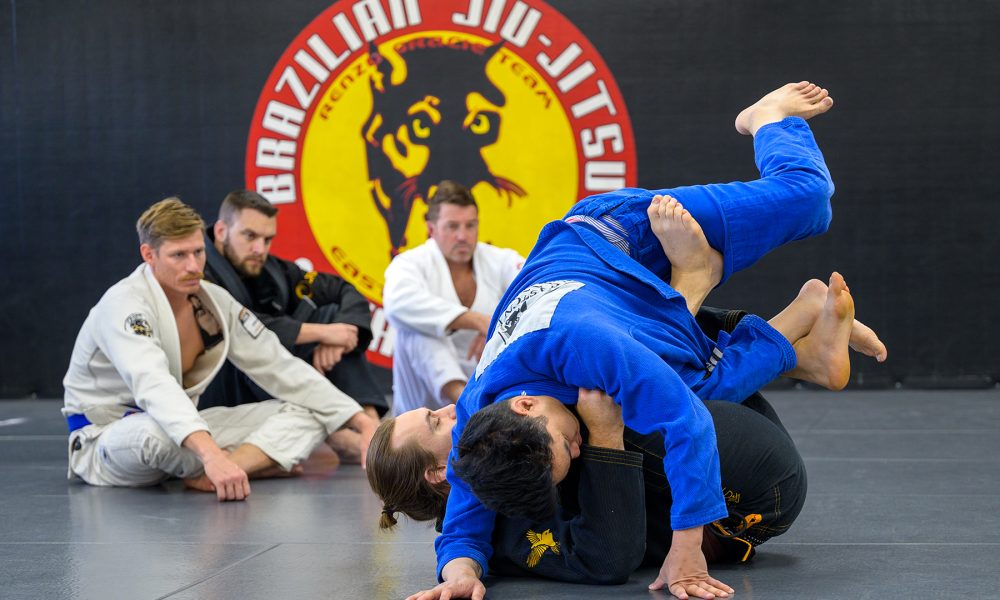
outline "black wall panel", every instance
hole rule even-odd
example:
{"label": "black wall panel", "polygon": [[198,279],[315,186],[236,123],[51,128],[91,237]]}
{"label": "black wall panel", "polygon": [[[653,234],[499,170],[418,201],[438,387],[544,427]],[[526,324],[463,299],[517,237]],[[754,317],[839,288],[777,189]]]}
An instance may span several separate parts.
{"label": "black wall panel", "polygon": [[[837,107],[813,126],[837,184],[833,225],[826,236],[793,244],[773,253],[711,296],[710,303],[772,314],[791,298],[805,279],[844,272],[857,302],[858,317],[877,329],[891,348],[888,364],[855,360],[855,385],[981,385],[1000,377],[1000,326],[992,316],[1000,303],[1000,249],[995,231],[1000,220],[998,35],[1000,4],[987,1],[888,0],[827,3],[754,0],[729,1],[553,0],[549,3],[570,19],[592,42],[613,71],[627,103],[636,137],[640,186],[653,187],[754,178],[751,143],[733,132],[732,119],[744,105],[780,83],[808,78],[831,89]],[[61,396],[61,381],[77,329],[102,292],[138,263],[133,225],[143,207],[176,193],[210,217],[227,190],[242,186],[246,138],[257,97],[272,67],[300,30],[329,5],[325,2],[178,2],[9,0],[0,7],[0,275],[6,284],[0,299],[0,397]]]}

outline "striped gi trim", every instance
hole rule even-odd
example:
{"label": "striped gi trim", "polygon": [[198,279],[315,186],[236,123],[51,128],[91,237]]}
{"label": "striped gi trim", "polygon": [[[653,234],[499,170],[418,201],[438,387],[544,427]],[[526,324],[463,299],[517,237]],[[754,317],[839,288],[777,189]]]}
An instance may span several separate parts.
{"label": "striped gi trim", "polygon": [[588,225],[594,229],[599,233],[609,242],[627,255],[631,254],[627,233],[624,227],[612,217],[606,215],[596,219],[585,215],[573,215],[564,220],[568,223],[580,223]]}

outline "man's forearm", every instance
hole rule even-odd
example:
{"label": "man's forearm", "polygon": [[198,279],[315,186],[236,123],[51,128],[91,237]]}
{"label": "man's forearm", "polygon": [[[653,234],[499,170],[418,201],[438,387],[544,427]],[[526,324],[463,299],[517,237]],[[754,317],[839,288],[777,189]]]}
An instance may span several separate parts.
{"label": "man's forearm", "polygon": [[182,446],[194,452],[201,460],[203,464],[209,460],[216,457],[226,454],[216,443],[210,434],[207,431],[201,430],[192,433],[182,441]]}
{"label": "man's forearm", "polygon": [[485,335],[489,326],[489,316],[472,310],[468,310],[460,315],[449,324],[447,329],[452,330],[469,330],[478,331]]}
{"label": "man's forearm", "polygon": [[296,344],[318,343],[322,341],[323,337],[323,324],[311,323],[302,323],[297,337],[295,341]]}
{"label": "man's forearm", "polygon": [[603,431],[599,429],[593,429],[589,431],[588,444],[595,447],[620,450],[624,450],[623,433],[622,429]]}

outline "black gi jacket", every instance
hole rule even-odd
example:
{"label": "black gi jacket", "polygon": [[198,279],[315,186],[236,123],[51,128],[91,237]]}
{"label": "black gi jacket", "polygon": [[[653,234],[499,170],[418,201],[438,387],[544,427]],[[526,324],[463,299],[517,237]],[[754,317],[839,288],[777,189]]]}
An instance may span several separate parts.
{"label": "black gi jacket", "polygon": [[530,520],[497,516],[492,541],[494,552],[490,562],[491,573],[496,575],[535,576],[570,582],[596,584],[617,584],[626,582],[630,574],[642,563],[646,545],[646,521],[642,454],[584,445],[568,476],[559,486],[561,505],[556,516],[544,523],[534,523]]}
{"label": "black gi jacket", "polygon": [[[213,232],[209,229],[206,233],[206,260],[205,278],[227,289],[238,302],[251,309],[262,322],[277,335],[282,345],[309,363],[316,344],[295,344],[303,323],[343,323],[358,327],[358,345],[351,353],[347,353],[327,376],[333,384],[363,405],[373,405],[381,416],[388,408],[384,395],[373,378],[364,354],[372,338],[370,304],[350,283],[332,274],[304,271],[293,262],[269,255],[259,276],[255,278],[242,278],[225,256],[214,247]],[[200,400],[199,407],[235,405],[268,398],[257,386],[240,375],[228,372],[221,374]]]}

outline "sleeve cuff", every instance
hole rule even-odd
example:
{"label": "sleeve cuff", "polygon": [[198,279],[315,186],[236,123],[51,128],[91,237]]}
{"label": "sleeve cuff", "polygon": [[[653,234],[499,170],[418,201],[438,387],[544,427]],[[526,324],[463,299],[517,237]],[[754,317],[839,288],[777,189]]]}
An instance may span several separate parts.
{"label": "sleeve cuff", "polygon": [[643,455],[637,452],[599,447],[584,444],[581,448],[580,458],[591,461],[615,464],[632,467],[642,468],[643,464]]}

